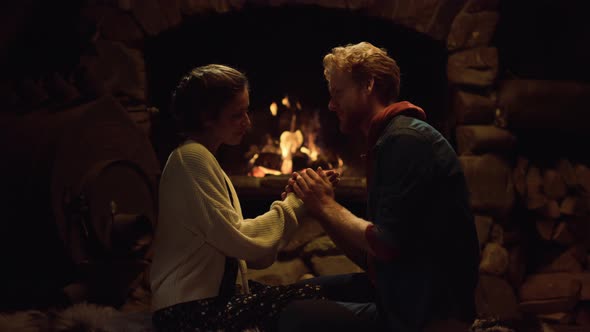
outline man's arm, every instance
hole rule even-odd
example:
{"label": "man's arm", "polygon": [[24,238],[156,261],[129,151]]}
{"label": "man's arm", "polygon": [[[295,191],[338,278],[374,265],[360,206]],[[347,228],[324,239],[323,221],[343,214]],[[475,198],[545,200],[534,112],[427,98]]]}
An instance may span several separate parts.
{"label": "man's arm", "polygon": [[367,228],[371,223],[356,216],[347,209],[335,201],[332,187],[326,175],[320,170],[319,174],[310,169],[307,169],[300,173],[296,178],[293,188],[296,194],[306,203],[305,205],[310,214],[316,216],[328,234],[339,248],[341,248],[349,258],[362,268],[366,268],[366,253],[371,250],[367,241],[365,234]]}

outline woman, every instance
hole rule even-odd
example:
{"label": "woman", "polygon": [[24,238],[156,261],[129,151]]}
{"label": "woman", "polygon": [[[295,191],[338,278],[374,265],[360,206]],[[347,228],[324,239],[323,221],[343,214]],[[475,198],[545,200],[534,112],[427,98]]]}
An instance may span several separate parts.
{"label": "woman", "polygon": [[[253,219],[243,219],[239,201],[231,181],[221,168],[214,155],[221,144],[238,145],[251,124],[248,114],[249,102],[248,80],[241,72],[226,66],[213,64],[194,69],[180,81],[173,96],[172,110],[178,120],[179,128],[186,140],[170,154],[161,177],[159,191],[159,222],[154,239],[154,256],[151,269],[153,320],[159,331],[239,330],[256,327],[264,329],[273,329],[281,309],[292,299],[319,298],[319,288],[315,286],[266,286],[246,281],[246,264],[260,268],[272,265],[281,244],[286,242],[297,226],[297,220],[303,216],[302,202],[291,193],[283,195],[284,200],[272,203],[270,211]],[[240,292],[236,289],[236,278],[242,286]],[[338,173],[330,178],[336,183]]]}

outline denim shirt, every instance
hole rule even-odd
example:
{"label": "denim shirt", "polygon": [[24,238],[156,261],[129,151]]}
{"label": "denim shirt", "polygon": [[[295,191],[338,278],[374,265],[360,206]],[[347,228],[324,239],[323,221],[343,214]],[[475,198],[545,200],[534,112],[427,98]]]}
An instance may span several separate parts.
{"label": "denim shirt", "polygon": [[454,318],[468,321],[474,318],[474,292],[478,277],[479,247],[473,217],[469,205],[468,191],[461,166],[453,149],[445,138],[425,121],[399,114],[391,120],[370,153],[373,157],[373,177],[368,192],[368,219],[374,223],[379,241],[397,250],[399,256],[392,260],[374,260],[379,308],[393,331],[420,331],[428,322],[439,319]]}

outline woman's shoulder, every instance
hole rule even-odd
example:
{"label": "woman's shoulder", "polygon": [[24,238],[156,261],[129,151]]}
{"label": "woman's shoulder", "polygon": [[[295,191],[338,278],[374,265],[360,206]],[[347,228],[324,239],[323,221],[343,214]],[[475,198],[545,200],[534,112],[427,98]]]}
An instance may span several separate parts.
{"label": "woman's shoulder", "polygon": [[197,170],[200,172],[212,173],[217,173],[222,169],[214,156],[206,147],[199,143],[192,141],[187,141],[173,151],[184,166],[190,169]]}

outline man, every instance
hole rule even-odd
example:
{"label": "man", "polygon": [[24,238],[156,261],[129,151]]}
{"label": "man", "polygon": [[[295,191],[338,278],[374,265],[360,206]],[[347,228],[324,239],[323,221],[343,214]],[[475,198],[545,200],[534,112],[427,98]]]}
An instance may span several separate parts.
{"label": "man", "polygon": [[[468,193],[462,169],[454,151],[445,138],[425,121],[426,117],[423,109],[405,101],[397,102],[400,82],[400,71],[395,61],[385,51],[366,42],[335,48],[324,59],[324,71],[331,97],[328,108],[338,115],[341,132],[350,133],[359,130],[368,138],[367,168],[368,220],[357,217],[334,200],[333,190],[325,174],[308,169],[295,175],[290,182],[291,188],[304,202],[309,213],[318,219],[335,243],[355,262],[366,270],[371,287],[365,286],[363,274],[340,279],[335,283],[325,278],[317,283],[325,285],[328,293],[333,292],[336,301],[355,302],[335,294],[346,292],[346,286],[354,294],[363,289],[374,290],[378,328],[394,331],[420,331],[435,321],[456,320],[470,322],[474,317],[474,291],[477,281],[479,258],[479,248],[473,218],[469,208]],[[304,326],[305,317],[299,313],[300,326]]]}

